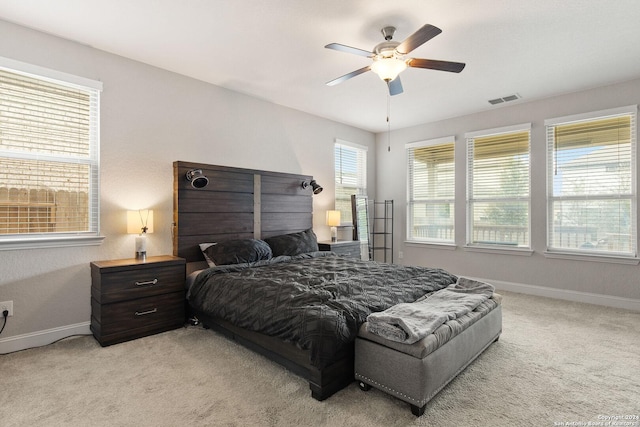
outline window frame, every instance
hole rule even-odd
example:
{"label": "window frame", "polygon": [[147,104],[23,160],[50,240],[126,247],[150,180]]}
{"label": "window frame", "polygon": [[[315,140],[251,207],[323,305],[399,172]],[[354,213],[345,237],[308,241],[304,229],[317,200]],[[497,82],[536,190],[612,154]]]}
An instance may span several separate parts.
{"label": "window frame", "polygon": [[[442,246],[455,246],[455,235],[456,231],[455,226],[456,219],[455,210],[456,189],[455,186],[456,177],[455,146],[456,140],[455,136],[448,136],[439,138],[414,142],[405,144],[405,163],[407,170],[407,175],[406,212],[407,216],[406,221],[406,242],[420,244]],[[426,198],[424,203],[450,203],[453,217],[452,239],[446,239],[420,238],[413,236],[413,227],[414,221],[412,208],[415,201],[412,184],[413,180],[412,171],[409,162],[411,158],[411,151],[417,148],[430,147],[451,144],[453,163],[453,196],[450,198]]]}
{"label": "window frame", "polygon": [[[531,123],[523,123],[514,125],[476,131],[465,133],[467,159],[466,160],[466,193],[465,202],[466,224],[465,249],[474,251],[529,256],[533,253],[532,245],[531,220],[531,203],[532,197],[531,174]],[[473,205],[476,200],[473,196],[473,179],[474,179],[472,167],[473,162],[472,153],[472,148],[475,148],[475,139],[521,132],[528,132],[529,136],[528,141],[528,177],[527,181],[528,189],[528,196],[524,198],[520,197],[513,198],[513,201],[526,201],[528,206],[526,227],[528,236],[528,246],[513,246],[506,244],[485,244],[472,241],[474,216],[472,209]],[[498,201],[504,201],[504,199],[494,199]]]}
{"label": "window frame", "polygon": [[[88,231],[74,232],[48,232],[0,235],[0,250],[28,249],[96,245],[101,244],[105,237],[100,235],[100,134],[100,94],[103,87],[102,82],[18,61],[0,56],[0,69],[13,73],[20,74],[33,78],[86,91],[91,94],[93,110],[89,146],[89,154],[85,159],[59,157],[51,160],[61,160],[67,163],[81,163],[89,166],[89,218]],[[2,156],[25,160],[41,159],[48,160],[46,155],[35,155],[24,152],[10,152],[4,151]]]}
{"label": "window frame", "polygon": [[[339,185],[337,181],[338,179],[338,160],[336,157],[336,151],[339,146],[347,147],[356,151],[358,156],[363,155],[362,161],[358,163],[362,166],[362,170],[357,171],[358,176],[357,180],[365,185],[362,187],[356,187],[361,190],[363,194],[357,194],[361,196],[367,196],[367,175],[368,147],[360,144],[354,143],[336,138],[334,142],[333,152],[334,154],[334,182],[335,186],[334,191],[334,208],[338,210],[338,197],[337,199]],[[354,221],[346,221],[344,215],[341,215],[341,226],[352,226]],[[349,203],[351,203],[351,199],[349,199]]]}
{"label": "window frame", "polygon": [[[638,177],[637,166],[637,122],[638,104],[621,107],[553,118],[545,120],[546,185],[546,209],[547,213],[546,248],[544,255],[549,258],[580,260],[617,263],[624,264],[636,264],[640,263],[638,255],[638,226],[637,181]],[[567,197],[553,196],[553,171],[554,167],[553,160],[555,153],[553,136],[555,132],[551,130],[558,126],[575,123],[595,121],[626,115],[630,115],[631,159],[630,172],[631,194],[625,198],[629,199],[631,203],[631,229],[635,235],[631,240],[634,244],[634,253],[629,255],[619,252],[596,251],[584,249],[557,248],[552,246],[552,229],[554,221],[553,206],[553,201],[575,199],[575,196]]]}

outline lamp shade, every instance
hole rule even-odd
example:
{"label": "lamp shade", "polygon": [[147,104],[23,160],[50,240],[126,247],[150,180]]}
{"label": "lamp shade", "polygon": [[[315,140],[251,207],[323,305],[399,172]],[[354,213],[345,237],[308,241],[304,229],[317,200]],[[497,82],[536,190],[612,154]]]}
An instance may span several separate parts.
{"label": "lamp shade", "polygon": [[326,223],[328,226],[335,227],[340,226],[341,217],[340,215],[340,211],[334,210],[328,210],[326,213]]}
{"label": "lamp shade", "polygon": [[394,57],[388,57],[375,60],[371,66],[371,70],[379,76],[382,80],[387,81],[391,81],[395,79],[401,72],[407,68],[407,65],[405,61],[398,59]]}
{"label": "lamp shade", "polygon": [[153,233],[154,229],[153,220],[153,210],[147,209],[142,209],[144,210],[127,211],[127,232],[130,234]]}

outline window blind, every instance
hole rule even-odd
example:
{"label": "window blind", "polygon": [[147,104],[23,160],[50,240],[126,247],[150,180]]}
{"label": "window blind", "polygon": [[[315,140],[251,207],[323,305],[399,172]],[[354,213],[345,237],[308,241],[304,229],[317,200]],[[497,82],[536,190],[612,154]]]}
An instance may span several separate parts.
{"label": "window blind", "polygon": [[455,189],[454,136],[440,139],[407,144],[406,149],[408,179],[407,240],[441,243],[453,243],[455,239],[454,217]]}
{"label": "window blind", "polygon": [[548,249],[589,254],[604,254],[635,258],[637,252],[636,207],[636,105],[628,108],[594,113],[584,116],[553,119],[547,122],[548,186]]}
{"label": "window blind", "polygon": [[341,141],[335,143],[334,148],[335,180],[335,209],[341,211],[341,224],[352,224],[352,218],[351,195],[366,196],[366,183],[367,177],[366,173],[367,151],[366,147]]}
{"label": "window blind", "polygon": [[54,80],[0,67],[0,171],[0,235],[5,237],[91,233],[97,236],[99,223],[98,165],[99,123],[99,89]]}
{"label": "window blind", "polygon": [[467,212],[467,244],[481,246],[496,246],[529,248],[530,242],[530,123],[511,127],[484,131],[467,134]]}

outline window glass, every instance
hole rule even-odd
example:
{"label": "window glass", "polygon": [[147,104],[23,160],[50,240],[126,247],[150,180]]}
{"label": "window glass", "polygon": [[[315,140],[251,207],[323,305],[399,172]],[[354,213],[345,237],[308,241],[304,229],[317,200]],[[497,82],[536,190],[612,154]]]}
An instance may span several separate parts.
{"label": "window glass", "polygon": [[453,243],[455,239],[454,221],[455,189],[454,138],[449,137],[440,139],[407,144],[406,148],[407,160],[408,182],[407,239],[411,241],[417,241],[439,243]]}
{"label": "window glass", "polygon": [[548,184],[548,249],[591,254],[601,253],[634,257],[636,252],[635,137],[635,107],[631,112],[609,115],[605,112],[593,113],[594,117],[554,119],[547,122]]}
{"label": "window glass", "polygon": [[352,224],[352,216],[351,195],[366,196],[366,184],[367,178],[366,173],[367,151],[366,147],[343,141],[337,141],[334,147],[335,173],[335,210],[339,210],[341,214],[341,223],[345,225]]}
{"label": "window glass", "polygon": [[46,240],[49,236],[56,238],[83,235],[98,235],[99,201],[98,186],[99,90],[11,69],[0,67],[0,242],[33,239]]}
{"label": "window glass", "polygon": [[530,124],[491,130],[467,134],[468,166],[467,199],[468,223],[467,244],[474,246],[490,246],[530,248]]}

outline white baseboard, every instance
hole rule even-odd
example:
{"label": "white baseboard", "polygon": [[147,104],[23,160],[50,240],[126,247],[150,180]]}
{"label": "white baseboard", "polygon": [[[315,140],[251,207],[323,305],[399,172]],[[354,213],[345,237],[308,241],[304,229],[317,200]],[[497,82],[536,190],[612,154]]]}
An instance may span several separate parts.
{"label": "white baseboard", "polygon": [[592,304],[637,311],[640,311],[640,300],[606,295],[583,292],[544,287],[540,286],[484,279],[477,279],[493,284],[498,290],[502,290],[525,294],[577,302]]}
{"label": "white baseboard", "polygon": [[0,354],[5,354],[13,352],[46,345],[50,344],[61,339],[75,335],[84,335],[91,334],[90,327],[90,322],[85,322],[63,326],[46,330],[29,333],[10,337],[4,339],[0,339]]}

